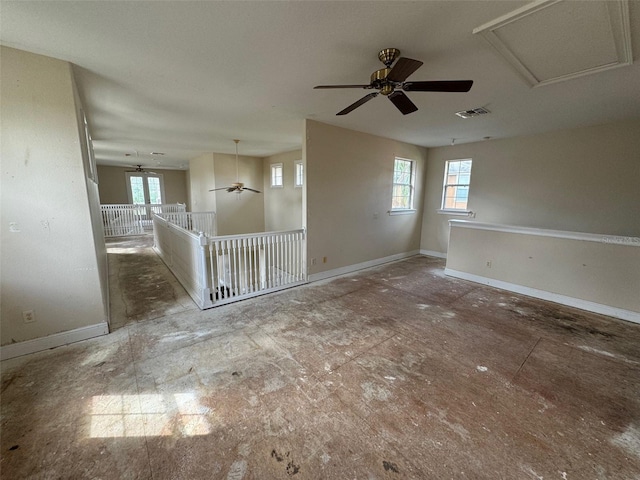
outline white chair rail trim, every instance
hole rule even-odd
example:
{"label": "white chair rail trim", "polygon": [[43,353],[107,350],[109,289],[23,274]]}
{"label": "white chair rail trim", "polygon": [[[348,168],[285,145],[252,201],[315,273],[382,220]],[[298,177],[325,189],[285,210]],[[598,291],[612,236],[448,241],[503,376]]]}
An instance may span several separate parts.
{"label": "white chair rail trim", "polygon": [[598,243],[613,244],[640,247],[640,237],[621,236],[567,231],[542,229],[538,228],[497,224],[476,222],[465,220],[449,220],[449,223],[452,228],[465,228],[528,235],[532,235],[577,240],[589,241]]}

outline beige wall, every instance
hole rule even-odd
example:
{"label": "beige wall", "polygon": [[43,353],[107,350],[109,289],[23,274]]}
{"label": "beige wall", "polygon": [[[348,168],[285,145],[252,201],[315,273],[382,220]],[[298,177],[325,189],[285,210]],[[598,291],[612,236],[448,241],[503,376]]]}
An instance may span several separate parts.
{"label": "beige wall", "polygon": [[[2,63],[1,80],[1,100],[2,160],[0,224],[1,263],[1,344],[6,345],[107,322],[100,269],[101,251],[94,236],[81,143],[79,135],[71,67],[65,62],[8,48],[1,47]],[[26,310],[34,310],[36,322],[23,323],[22,312]]]}
{"label": "beige wall", "polygon": [[638,154],[640,150],[640,119],[617,123],[548,133],[539,135],[481,142],[429,149],[421,248],[430,251],[446,253],[449,229],[448,220],[453,217],[436,213],[441,201],[445,160],[473,158],[469,206],[476,214],[475,220],[483,222],[613,235],[640,236],[640,166]]}
{"label": "beige wall", "polygon": [[[640,279],[640,241],[637,237],[595,236],[586,235],[582,238],[564,238],[553,232],[543,231],[544,235],[519,231],[499,231],[488,229],[467,228],[455,225],[451,230],[447,263],[447,269],[454,275],[458,276],[458,272],[482,277],[479,281],[490,284],[492,280],[506,282],[512,286],[521,286],[598,305],[582,305],[569,301],[573,305],[629,320],[640,321],[640,298],[638,294]],[[565,304],[568,299],[553,299]],[[604,310],[600,306],[613,307]],[[620,313],[619,308],[628,311]]]}
{"label": "beige wall", "polygon": [[[116,204],[129,203],[127,191],[126,178],[126,172],[133,169],[129,167],[103,166],[101,164],[98,169],[100,200],[102,204]],[[163,176],[165,196],[164,203],[187,203],[189,198],[187,190],[187,172],[182,170],[177,170],[157,169],[159,170],[148,169]]]}
{"label": "beige wall", "polygon": [[188,176],[191,211],[195,212],[216,211],[216,193],[208,191],[215,188],[215,178],[213,154],[207,153],[189,161],[189,167]]}
{"label": "beige wall", "polygon": [[[303,187],[295,187],[295,162],[302,159],[302,150],[297,150],[264,158],[263,163],[263,179],[265,231],[281,231],[298,229],[302,227],[302,197]],[[271,188],[271,164],[283,163],[283,188]]]}
{"label": "beige wall", "polygon": [[[424,148],[396,141],[307,120],[304,153],[306,161],[307,185],[305,204],[308,239],[307,243],[310,275],[414,251],[419,249],[422,217],[422,205],[426,152]],[[417,164],[416,191],[416,214],[390,216],[387,212],[391,209],[392,177],[395,156],[416,160]],[[317,265],[310,264],[313,258],[317,259]],[[321,263],[326,255],[328,263]]]}

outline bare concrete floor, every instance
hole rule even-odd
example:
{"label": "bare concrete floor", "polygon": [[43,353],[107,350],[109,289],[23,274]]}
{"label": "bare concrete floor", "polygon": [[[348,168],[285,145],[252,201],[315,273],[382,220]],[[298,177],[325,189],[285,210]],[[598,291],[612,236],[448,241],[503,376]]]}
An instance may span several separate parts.
{"label": "bare concrete floor", "polygon": [[1,478],[136,479],[322,479],[640,479],[640,326],[445,277],[442,260],[422,256],[201,313],[151,250],[133,248],[139,240],[110,243],[113,331],[109,336],[2,362]]}

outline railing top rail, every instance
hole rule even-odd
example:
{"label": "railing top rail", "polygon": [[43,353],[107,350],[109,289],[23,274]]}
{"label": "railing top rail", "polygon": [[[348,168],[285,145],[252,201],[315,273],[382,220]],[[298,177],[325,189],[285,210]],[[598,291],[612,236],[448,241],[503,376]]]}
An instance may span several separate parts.
{"label": "railing top rail", "polygon": [[284,231],[277,231],[265,232],[231,235],[208,237],[209,242],[212,242],[228,240],[232,240],[244,238],[266,237],[273,236],[288,234],[300,233],[305,234],[305,228],[300,229]]}
{"label": "railing top rail", "polygon": [[200,235],[193,231],[188,230],[168,220],[163,218],[159,215],[154,215],[153,219],[154,223],[156,221],[165,223],[168,227],[173,228],[199,241]]}
{"label": "railing top rail", "polygon": [[183,203],[172,203],[170,204],[100,204],[101,207],[106,208],[124,208],[145,207],[162,207],[179,206],[183,207],[187,205]]}
{"label": "railing top rail", "polygon": [[211,215],[215,216],[217,212],[210,211],[212,212],[189,212],[184,211],[180,212],[163,212],[155,214],[157,215],[175,215],[175,214],[191,216],[207,216]]}
{"label": "railing top rail", "polygon": [[137,207],[140,205],[132,204],[101,204],[100,206],[103,208],[114,208],[112,209],[119,208],[130,208]]}

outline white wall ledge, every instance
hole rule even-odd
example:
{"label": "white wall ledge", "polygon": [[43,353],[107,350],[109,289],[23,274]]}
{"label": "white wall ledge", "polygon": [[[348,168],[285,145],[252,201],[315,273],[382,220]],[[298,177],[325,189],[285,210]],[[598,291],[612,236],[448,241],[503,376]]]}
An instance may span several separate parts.
{"label": "white wall ledge", "polygon": [[544,229],[529,227],[507,225],[477,222],[465,220],[454,220],[449,220],[450,227],[493,231],[518,234],[550,237],[576,240],[589,241],[598,243],[611,244],[640,247],[640,237],[634,237],[598,234]]}
{"label": "white wall ledge", "polygon": [[475,217],[475,215],[473,211],[467,210],[458,210],[444,209],[440,209],[436,211],[438,214],[454,216],[458,216]]}
{"label": "white wall ledge", "polygon": [[399,215],[403,215],[412,214],[416,213],[417,209],[399,209],[397,210],[391,210],[387,212],[389,216]]}

